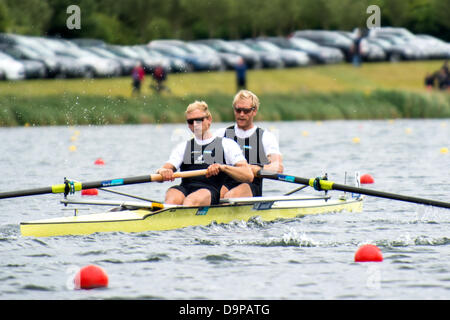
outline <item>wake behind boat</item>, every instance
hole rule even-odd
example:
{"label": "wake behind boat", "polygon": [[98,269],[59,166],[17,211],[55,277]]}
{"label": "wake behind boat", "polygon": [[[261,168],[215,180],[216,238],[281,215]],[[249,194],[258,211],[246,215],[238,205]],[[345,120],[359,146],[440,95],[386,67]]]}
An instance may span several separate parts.
{"label": "wake behind boat", "polygon": [[41,237],[71,235],[83,235],[101,232],[142,232],[154,230],[170,230],[193,226],[204,226],[214,223],[229,223],[233,221],[247,221],[254,217],[259,217],[263,221],[273,221],[279,219],[286,219],[309,215],[334,212],[351,211],[362,212],[363,197],[348,199],[342,197],[338,199],[331,199],[327,196],[281,196],[279,197],[262,197],[223,199],[220,204],[206,207],[194,207],[165,205],[157,203],[133,202],[120,202],[78,201],[62,200],[66,204],[76,204],[119,205],[119,210],[115,209],[102,213],[81,215],[23,222],[20,225],[22,235],[27,236]]}

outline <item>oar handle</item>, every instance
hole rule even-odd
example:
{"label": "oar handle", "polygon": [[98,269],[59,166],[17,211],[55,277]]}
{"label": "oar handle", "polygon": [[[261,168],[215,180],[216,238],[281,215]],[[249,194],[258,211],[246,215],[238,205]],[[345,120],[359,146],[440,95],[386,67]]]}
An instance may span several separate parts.
{"label": "oar handle", "polygon": [[[62,193],[66,194],[87,189],[109,187],[134,184],[162,181],[162,176],[159,174],[152,174],[150,175],[146,175],[133,177],[121,178],[89,182],[85,182],[85,183],[66,180],[65,184],[59,184],[48,187],[30,189],[4,192],[0,193],[0,199],[19,197],[53,193]],[[174,173],[174,178],[186,178],[206,175],[206,169],[204,170],[197,170],[178,172]]]}
{"label": "oar handle", "polygon": [[[205,169],[201,170],[197,170],[187,171],[176,172],[173,174],[174,178],[188,178],[206,175],[207,170]],[[150,178],[152,182],[153,181],[162,181],[162,176],[159,174],[151,174]]]}
{"label": "oar handle", "polygon": [[[347,185],[338,184],[327,180],[319,180],[319,184],[322,190],[336,190],[361,194],[378,197],[414,203],[434,206],[444,208],[450,208],[450,203],[446,202],[409,196],[370,189],[366,189]],[[262,178],[306,185],[313,186],[316,179],[312,178],[310,179],[293,176],[291,175],[279,174],[275,172],[260,170],[257,174],[258,177]]]}

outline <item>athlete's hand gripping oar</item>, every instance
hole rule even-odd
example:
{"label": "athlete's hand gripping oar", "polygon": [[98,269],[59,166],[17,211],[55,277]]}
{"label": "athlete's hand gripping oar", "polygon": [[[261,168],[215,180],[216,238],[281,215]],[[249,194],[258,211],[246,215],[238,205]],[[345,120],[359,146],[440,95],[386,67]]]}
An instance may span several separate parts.
{"label": "athlete's hand gripping oar", "polygon": [[[87,189],[118,186],[125,185],[162,181],[162,176],[159,174],[151,174],[149,175],[121,178],[107,180],[88,182],[76,182],[65,179],[65,183],[46,187],[13,191],[0,193],[0,199],[44,194],[57,193],[62,193],[67,194],[86,189]],[[174,172],[174,178],[187,178],[191,177],[202,176],[206,174],[206,170],[191,170],[193,171]]]}
{"label": "athlete's hand gripping oar", "polygon": [[338,190],[342,191],[362,194],[372,196],[415,203],[445,208],[450,208],[450,203],[446,202],[409,196],[374,190],[339,184],[326,180],[321,180],[317,178],[313,178],[309,179],[288,175],[262,170],[260,170],[257,175],[259,177],[274,180],[283,181],[311,186],[318,190]]}

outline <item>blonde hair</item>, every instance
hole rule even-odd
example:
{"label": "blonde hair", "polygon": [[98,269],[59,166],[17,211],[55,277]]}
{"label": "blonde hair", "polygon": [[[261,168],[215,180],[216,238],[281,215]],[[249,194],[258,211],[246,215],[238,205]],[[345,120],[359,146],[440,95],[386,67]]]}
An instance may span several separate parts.
{"label": "blonde hair", "polygon": [[235,107],[237,102],[240,100],[245,99],[251,99],[252,103],[252,107],[256,108],[257,111],[259,108],[260,103],[258,97],[252,92],[248,90],[241,90],[235,95],[232,106]]}
{"label": "blonde hair", "polygon": [[196,101],[190,104],[189,104],[185,112],[185,115],[194,111],[195,110],[199,110],[205,112],[206,116],[208,117],[212,117],[210,111],[209,111],[207,103],[203,101]]}

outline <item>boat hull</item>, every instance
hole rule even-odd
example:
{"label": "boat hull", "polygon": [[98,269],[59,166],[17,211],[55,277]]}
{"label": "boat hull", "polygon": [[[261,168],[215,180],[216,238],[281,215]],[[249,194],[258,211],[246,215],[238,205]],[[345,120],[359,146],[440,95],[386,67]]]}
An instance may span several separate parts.
{"label": "boat hull", "polygon": [[206,207],[178,207],[162,209],[154,212],[148,209],[143,209],[116,211],[110,211],[102,213],[64,217],[23,222],[19,225],[23,236],[43,237],[71,235],[83,235],[101,232],[142,232],[154,230],[170,230],[193,226],[204,226],[214,223],[229,223],[233,221],[247,220],[257,216],[263,221],[272,221],[278,219],[287,219],[301,216],[334,212],[349,211],[362,212],[362,198],[348,200],[342,199],[336,200],[314,199],[294,201],[266,201],[250,203],[235,203]]}

